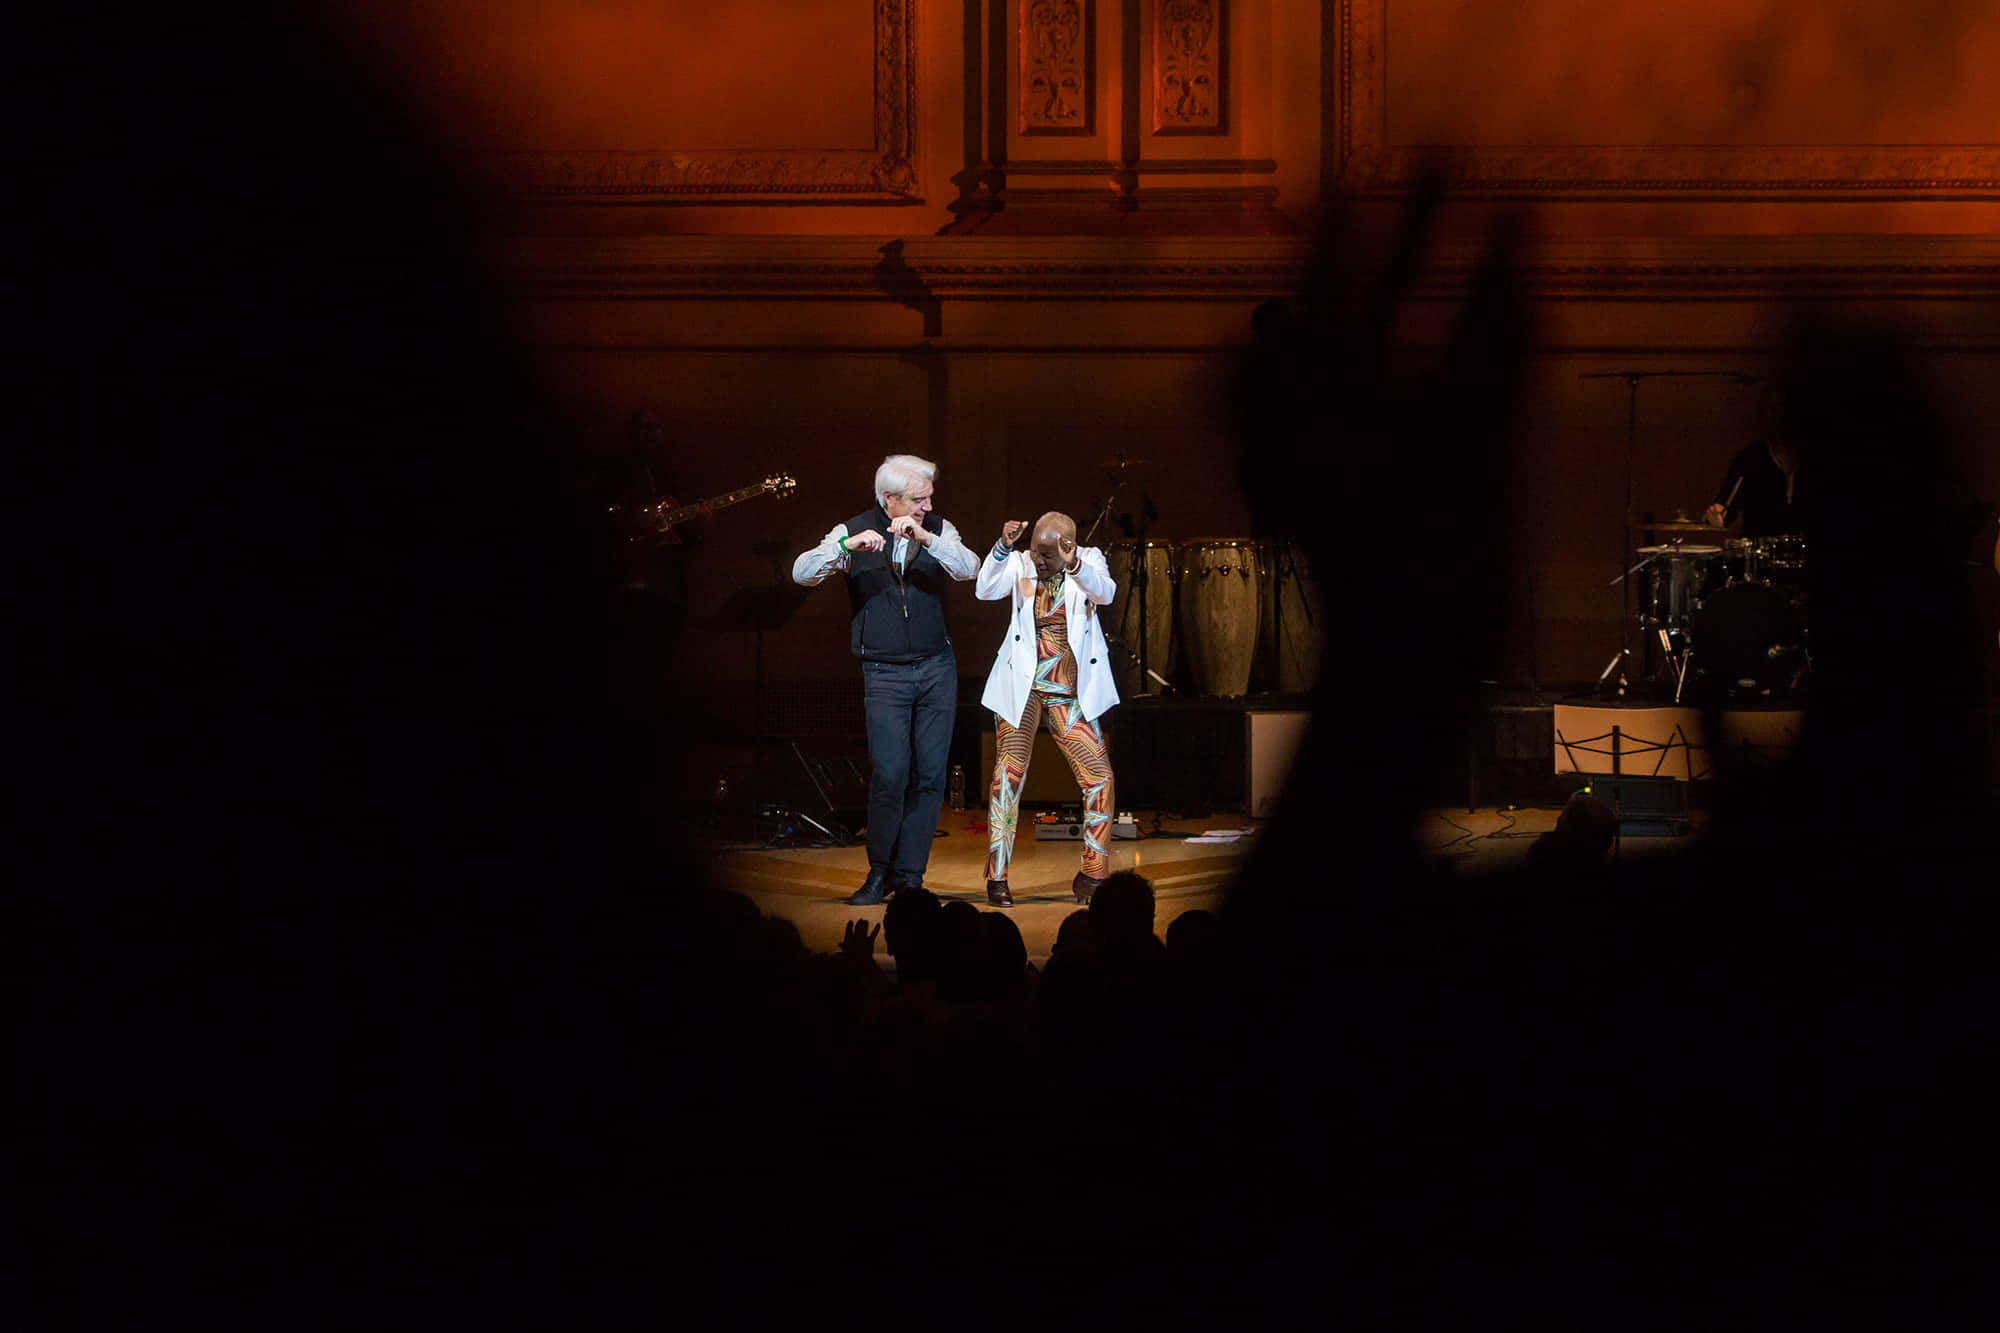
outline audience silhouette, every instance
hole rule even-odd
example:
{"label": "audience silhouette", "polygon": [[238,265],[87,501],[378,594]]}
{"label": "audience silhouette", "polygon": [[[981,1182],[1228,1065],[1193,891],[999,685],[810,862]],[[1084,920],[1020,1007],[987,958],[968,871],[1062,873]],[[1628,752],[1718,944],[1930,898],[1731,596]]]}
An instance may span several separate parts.
{"label": "audience silhouette", "polygon": [[[808,1300],[890,1319],[1111,1321],[1153,1309],[1261,1324],[1559,1318],[1591,1324],[1868,1314],[1901,1322],[1995,1292],[1989,1252],[2000,1188],[1988,1032],[1996,1009],[1991,680],[1978,672],[1962,550],[1978,525],[1953,439],[1901,333],[1801,315],[1784,371],[1830,479],[1812,525],[1815,686],[1800,754],[1776,775],[1726,773],[1715,835],[1689,856],[1596,863],[1603,811],[1565,812],[1579,847],[1476,886],[1425,869],[1408,830],[1459,749],[1500,630],[1488,598],[1436,618],[1390,582],[1354,584],[1314,700],[1373,699],[1308,736],[1281,806],[1218,912],[1157,923],[1153,885],[1123,871],[1066,921],[1039,976],[1007,916],[905,890],[873,926],[851,924],[837,955],[816,956],[742,894],[716,891],[653,833],[664,796],[660,738],[636,727],[614,579],[573,496],[576,459],[475,258],[476,199],[290,9],[231,10],[233,44],[158,6],[114,6],[11,43],[4,101],[36,167],[32,243],[13,248],[15,465],[25,467],[19,689],[34,705],[16,758],[37,789],[17,813],[37,947],[15,962],[29,1006],[19,1139],[44,1196],[23,1265],[27,1299],[49,1310],[141,1303],[237,1324],[344,1323],[433,1298],[458,1321],[490,1310],[551,1324],[628,1318],[638,1298],[683,1318],[763,1322]],[[1380,246],[1359,211],[1333,210],[1308,288],[1259,311],[1232,401],[1259,530],[1332,556],[1324,496],[1392,493],[1408,457],[1424,459],[1440,543],[1409,552],[1413,584],[1446,587],[1465,548],[1506,569],[1505,504],[1532,339],[1517,219],[1496,224],[1441,358],[1406,364],[1393,343],[1445,191],[1430,179]],[[1319,833],[1332,810],[1370,841],[1362,857],[1326,865]],[[1544,892],[1584,865],[1617,892]],[[1385,676],[1355,647],[1386,642],[1403,666]]]}

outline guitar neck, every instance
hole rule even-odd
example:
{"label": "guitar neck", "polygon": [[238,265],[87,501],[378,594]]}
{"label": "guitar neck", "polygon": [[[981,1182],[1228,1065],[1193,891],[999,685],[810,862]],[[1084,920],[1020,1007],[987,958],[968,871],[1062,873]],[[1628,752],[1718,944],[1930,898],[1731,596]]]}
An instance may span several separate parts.
{"label": "guitar neck", "polygon": [[768,486],[759,483],[691,504],[654,512],[652,517],[661,528],[668,528],[704,514],[746,501],[766,492]]}

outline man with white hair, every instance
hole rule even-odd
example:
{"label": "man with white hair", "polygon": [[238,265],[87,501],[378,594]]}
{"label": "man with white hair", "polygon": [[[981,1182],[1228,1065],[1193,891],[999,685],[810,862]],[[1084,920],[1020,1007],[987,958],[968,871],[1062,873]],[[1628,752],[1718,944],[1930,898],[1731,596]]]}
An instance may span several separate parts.
{"label": "man with white hair", "polygon": [[851,651],[861,659],[871,768],[866,837],[870,866],[866,880],[847,901],[856,905],[881,904],[890,892],[921,887],[945,794],[947,760],[956,712],[957,668],[944,617],[943,594],[950,580],[969,581],[978,573],[979,558],[964,546],[955,527],[932,510],[936,464],[912,455],[890,455],[875,471],[875,506],[833,527],[819,544],[796,557],[792,572],[796,583],[815,587],[835,571],[844,572],[852,611]]}

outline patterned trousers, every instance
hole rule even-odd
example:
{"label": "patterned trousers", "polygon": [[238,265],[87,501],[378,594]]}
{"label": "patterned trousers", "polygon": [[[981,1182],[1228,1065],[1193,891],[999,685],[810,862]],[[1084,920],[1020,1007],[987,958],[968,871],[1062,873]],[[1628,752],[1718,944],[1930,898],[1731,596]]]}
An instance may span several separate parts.
{"label": "patterned trousers", "polygon": [[1113,774],[1100,725],[1083,717],[1075,699],[1061,699],[1032,691],[1019,727],[996,717],[996,764],[989,794],[989,852],[986,875],[989,880],[1006,879],[1017,827],[1020,799],[1038,727],[1045,717],[1049,731],[1066,757],[1081,789],[1083,812],[1082,872],[1096,879],[1109,875],[1108,844],[1114,810]]}

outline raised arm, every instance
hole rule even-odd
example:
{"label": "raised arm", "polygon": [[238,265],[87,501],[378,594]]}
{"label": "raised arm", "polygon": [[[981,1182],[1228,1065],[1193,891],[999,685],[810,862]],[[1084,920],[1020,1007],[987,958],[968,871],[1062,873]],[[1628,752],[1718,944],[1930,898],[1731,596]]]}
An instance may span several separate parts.
{"label": "raised arm", "polygon": [[1115,579],[1110,575],[1107,562],[1098,548],[1082,547],[1076,549],[1077,565],[1070,575],[1091,603],[1105,605],[1113,601],[1117,591]]}
{"label": "raised arm", "polygon": [[928,550],[946,569],[953,579],[960,581],[972,580],[979,573],[981,562],[979,556],[967,548],[954,525],[948,520],[943,520],[941,533],[930,540]]}
{"label": "raised arm", "polygon": [[849,563],[848,556],[839,543],[848,535],[845,524],[837,524],[818,544],[797,556],[792,567],[792,576],[796,584],[815,587],[832,573],[845,571]]}
{"label": "raised arm", "polygon": [[1000,600],[1009,598],[1018,575],[1015,568],[1015,555],[1007,538],[1003,535],[980,561],[975,586],[975,596],[981,600]]}

